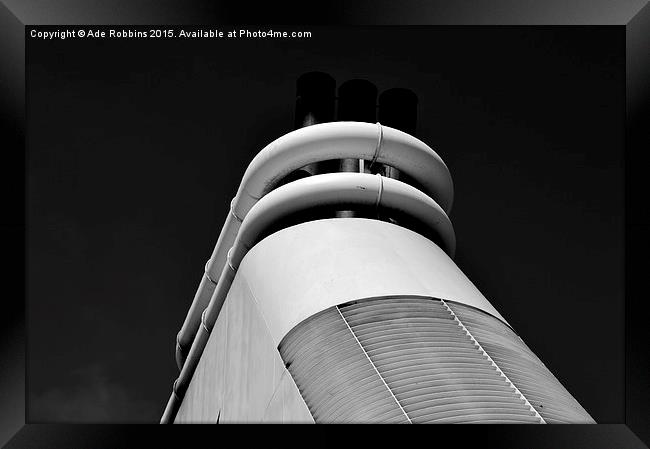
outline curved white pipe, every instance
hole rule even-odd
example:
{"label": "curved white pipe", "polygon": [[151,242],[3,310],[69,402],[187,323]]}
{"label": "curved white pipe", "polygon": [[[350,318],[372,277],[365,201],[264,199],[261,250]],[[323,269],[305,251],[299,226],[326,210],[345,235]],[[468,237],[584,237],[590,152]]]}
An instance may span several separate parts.
{"label": "curved white pipe", "polygon": [[235,241],[230,250],[211,299],[201,315],[200,324],[185,362],[182,367],[179,377],[174,384],[174,388],[161,423],[172,422],[198,363],[211,331],[215,324],[220,310],[226,298],[238,267],[245,255],[264,235],[269,228],[283,218],[304,210],[320,206],[373,206],[380,210],[385,210],[405,214],[422,225],[435,231],[442,243],[442,248],[452,256],[455,250],[455,235],[450,220],[444,211],[436,202],[419,190],[400,181],[376,175],[356,173],[334,173],[314,176],[298,180],[278,188],[267,195],[252,207],[243,223]]}
{"label": "curved white pipe", "polygon": [[207,305],[214,290],[214,283],[210,281],[218,278],[226,259],[226,253],[232,245],[242,221],[256,202],[272,190],[288,174],[308,164],[333,159],[363,159],[391,166],[407,174],[420,184],[424,192],[432,198],[448,213],[453,200],[453,184],[448,168],[435,151],[417,138],[396,129],[380,125],[361,122],[330,122],[298,129],[275,140],[258,153],[249,165],[243,177],[237,193],[231,203],[231,207],[192,303],[176,340],[176,351],[177,365],[181,368],[187,348],[191,343],[199,326],[199,313]]}

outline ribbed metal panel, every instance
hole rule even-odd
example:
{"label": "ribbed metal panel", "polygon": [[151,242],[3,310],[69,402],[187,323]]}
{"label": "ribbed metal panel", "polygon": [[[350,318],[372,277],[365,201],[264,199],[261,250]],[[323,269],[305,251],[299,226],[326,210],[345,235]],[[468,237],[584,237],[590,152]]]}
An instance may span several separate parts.
{"label": "ribbed metal panel", "polygon": [[408,422],[407,418],[357,341],[336,307],[332,307],[305,320],[285,336],[278,348],[285,363],[316,422],[380,422],[393,423]]}
{"label": "ribbed metal panel", "polygon": [[[399,422],[430,423],[541,423],[541,415],[553,421],[558,403],[548,406],[546,414],[538,414],[526,398],[527,384],[523,388],[510,378],[510,372],[520,382],[534,374],[512,368],[512,358],[502,357],[504,351],[487,335],[501,333],[503,338],[521,340],[501,321],[486,314],[487,321],[481,322],[485,317],[471,315],[476,310],[469,308],[461,312],[462,318],[442,300],[419,297],[395,297],[360,300],[330,308],[303,321],[285,336],[278,348],[316,422]],[[567,392],[561,401],[573,400]],[[537,388],[536,394],[544,396],[543,388]],[[470,328],[477,331],[480,339],[471,334]],[[482,347],[482,340],[494,354]],[[469,323],[458,321],[467,318]]]}
{"label": "ribbed metal panel", "polygon": [[440,300],[401,297],[363,300],[340,306],[340,310],[355,335],[413,423],[459,423],[478,422],[537,423],[541,421],[515,390],[488,359]]}
{"label": "ribbed metal panel", "polygon": [[584,409],[572,396],[512,329],[496,318],[479,310],[462,304],[451,302],[446,302],[453,312],[499,367],[527,399],[547,423],[594,423],[594,421]]}

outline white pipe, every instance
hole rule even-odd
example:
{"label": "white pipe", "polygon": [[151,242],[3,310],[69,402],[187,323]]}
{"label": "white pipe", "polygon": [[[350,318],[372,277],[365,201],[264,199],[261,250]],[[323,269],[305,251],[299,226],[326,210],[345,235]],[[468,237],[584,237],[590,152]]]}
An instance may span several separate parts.
{"label": "white pipe", "polygon": [[394,213],[404,214],[428,229],[432,229],[439,236],[442,248],[452,256],[455,250],[455,235],[450,220],[444,211],[436,202],[419,190],[400,181],[376,175],[356,173],[334,173],[314,176],[298,180],[280,187],[272,191],[253,206],[244,221],[233,245],[227,254],[227,260],[223,268],[211,299],[201,315],[200,324],[186,360],[182,367],[179,377],[174,384],[174,388],[161,422],[165,423],[172,422],[192,377],[216,320],[227,295],[240,263],[249,250],[263,237],[268,229],[280,220],[295,213],[316,207],[341,206],[353,206],[376,207],[378,211],[388,210]]}
{"label": "white pipe", "polygon": [[176,340],[176,359],[180,370],[187,348],[193,340],[199,325],[199,314],[206,306],[214,290],[214,283],[209,280],[217,279],[224,265],[227,251],[232,245],[242,221],[257,201],[274,189],[281,180],[290,173],[308,164],[333,159],[362,159],[394,167],[410,176],[422,186],[423,192],[430,196],[448,213],[453,200],[453,183],[448,169],[440,157],[427,145],[418,139],[404,132],[383,125],[358,122],[332,122],[310,126],[293,131],[275,140],[258,153],[249,165],[244,175],[227,217],[187,315]]}

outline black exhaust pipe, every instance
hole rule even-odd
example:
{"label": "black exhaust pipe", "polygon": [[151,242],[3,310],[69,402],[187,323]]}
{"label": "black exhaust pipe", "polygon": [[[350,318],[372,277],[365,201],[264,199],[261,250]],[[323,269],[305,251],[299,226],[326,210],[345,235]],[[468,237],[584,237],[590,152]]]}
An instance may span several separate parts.
{"label": "black exhaust pipe", "polygon": [[[296,81],[296,102],[294,128],[296,129],[320,123],[330,122],[334,121],[336,96],[336,80],[328,74],[323,72],[314,71],[302,74]],[[302,178],[316,174],[320,171],[320,163],[312,163],[290,174],[284,181],[289,182]]]}
{"label": "black exhaust pipe", "polygon": [[323,72],[309,72],[302,75],[297,79],[296,86],[296,100],[295,129],[315,124],[334,121],[336,86],[336,82],[334,78]]}

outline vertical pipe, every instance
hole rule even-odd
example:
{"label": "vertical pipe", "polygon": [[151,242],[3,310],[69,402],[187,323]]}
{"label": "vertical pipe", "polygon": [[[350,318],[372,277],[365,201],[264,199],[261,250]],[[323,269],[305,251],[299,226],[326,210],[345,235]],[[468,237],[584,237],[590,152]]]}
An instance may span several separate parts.
{"label": "vertical pipe", "polygon": [[[305,73],[298,78],[296,84],[296,103],[294,127],[296,129],[321,123],[334,121],[336,86],[336,82],[334,78],[323,72],[314,71]],[[295,175],[297,179],[318,173],[318,163],[308,165],[297,171]]]}
{"label": "vertical pipe", "polygon": [[[417,111],[418,99],[414,92],[408,89],[402,88],[394,88],[384,91],[379,97],[379,102],[378,121],[384,125],[400,130],[414,136],[416,135],[417,119]],[[384,175],[398,180],[399,172],[395,167],[384,166]]]}
{"label": "vertical pipe", "polygon": [[[378,91],[376,86],[369,81],[361,79],[353,79],[342,83],[338,90],[338,104],[337,121],[353,121],[373,123],[376,122],[377,95]],[[339,166],[339,171],[344,172],[359,172],[363,170],[363,162],[358,159],[341,159]],[[343,211],[337,211],[336,216],[342,218],[355,216],[354,211],[345,210]]]}
{"label": "vertical pipe", "polygon": [[[376,119],[377,88],[374,84],[366,80],[360,79],[355,79],[344,82],[338,89],[338,108],[337,121],[354,121],[374,123]],[[359,160],[353,159],[342,159],[340,166],[340,171],[345,172],[359,172]]]}

